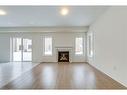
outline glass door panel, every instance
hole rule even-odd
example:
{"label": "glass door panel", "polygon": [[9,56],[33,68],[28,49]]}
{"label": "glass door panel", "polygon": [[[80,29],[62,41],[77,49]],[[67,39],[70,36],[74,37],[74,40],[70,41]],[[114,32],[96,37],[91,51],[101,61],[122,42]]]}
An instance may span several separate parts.
{"label": "glass door panel", "polygon": [[21,38],[13,38],[13,61],[22,61],[22,43]]}
{"label": "glass door panel", "polygon": [[23,39],[23,61],[32,61],[32,40],[30,39]]}

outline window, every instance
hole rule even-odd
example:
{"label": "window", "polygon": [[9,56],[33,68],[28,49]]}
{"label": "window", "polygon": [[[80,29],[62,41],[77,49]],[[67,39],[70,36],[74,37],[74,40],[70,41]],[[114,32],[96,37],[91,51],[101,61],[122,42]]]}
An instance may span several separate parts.
{"label": "window", "polygon": [[75,41],[75,54],[78,55],[82,55],[83,53],[83,38],[81,37],[77,37]]}
{"label": "window", "polygon": [[52,37],[45,37],[44,40],[44,54],[47,55],[52,55]]}
{"label": "window", "polygon": [[93,53],[92,48],[92,35],[90,35],[88,36],[88,40],[89,44],[88,42],[89,53],[89,57],[92,57]]}

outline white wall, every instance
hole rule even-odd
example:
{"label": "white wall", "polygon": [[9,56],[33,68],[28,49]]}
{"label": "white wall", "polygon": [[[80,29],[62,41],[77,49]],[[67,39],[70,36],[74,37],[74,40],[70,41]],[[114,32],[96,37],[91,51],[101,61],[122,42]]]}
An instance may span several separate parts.
{"label": "white wall", "polygon": [[10,50],[9,48],[10,46],[9,38],[3,35],[4,36],[0,36],[0,63],[7,62],[11,61],[10,60],[10,52],[9,54]]}
{"label": "white wall", "polygon": [[[86,38],[85,31],[84,33],[82,32],[68,32],[64,33],[62,32],[58,33],[60,32],[56,32],[48,33],[50,32],[44,33],[35,32],[33,33],[0,33],[0,37],[6,37],[8,39],[11,37],[16,37],[31,38],[32,40],[32,45],[33,43],[32,48],[33,51],[32,56],[33,54],[32,61],[35,62],[57,62],[56,54],[56,50],[55,47],[72,47],[73,49],[73,55],[72,53],[73,57],[72,62],[84,62],[86,61],[85,57],[86,59],[86,53],[82,56],[75,56],[74,52],[75,44],[75,37],[77,37],[81,36],[85,38]],[[43,53],[43,41],[42,41],[44,36],[52,36],[53,40],[53,55],[51,56],[44,56]],[[6,60],[10,60],[7,58],[10,57],[9,54],[10,50],[9,39],[8,42],[3,41],[2,42],[0,38],[0,44],[4,44],[3,43],[8,46],[6,48],[2,50],[3,49],[0,49],[1,51],[6,53],[8,55],[4,55],[9,57],[6,58],[4,59]],[[2,55],[1,53],[1,58],[3,58]],[[85,40],[84,38],[84,42],[85,44]],[[1,45],[0,48],[2,48]],[[85,53],[85,48],[84,51]]]}
{"label": "white wall", "polygon": [[93,35],[93,47],[94,55],[91,57],[88,56],[88,62],[92,65],[108,75],[117,81],[121,83],[126,86],[127,86],[127,73],[126,75],[127,69],[126,70],[127,66],[127,43],[124,42],[127,40],[126,34],[127,36],[127,7],[111,7],[97,20],[91,25],[89,30],[88,35],[91,34]]}

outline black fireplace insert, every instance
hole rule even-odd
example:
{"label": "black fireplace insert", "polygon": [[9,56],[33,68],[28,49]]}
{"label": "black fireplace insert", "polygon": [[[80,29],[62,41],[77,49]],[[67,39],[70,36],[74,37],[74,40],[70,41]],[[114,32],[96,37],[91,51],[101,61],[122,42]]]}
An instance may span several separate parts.
{"label": "black fireplace insert", "polygon": [[69,51],[58,51],[58,62],[69,62]]}

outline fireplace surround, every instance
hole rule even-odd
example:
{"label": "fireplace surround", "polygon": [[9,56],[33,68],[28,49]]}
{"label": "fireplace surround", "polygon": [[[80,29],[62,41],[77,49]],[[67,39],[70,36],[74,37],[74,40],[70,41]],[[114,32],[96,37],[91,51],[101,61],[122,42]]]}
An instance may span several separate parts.
{"label": "fireplace surround", "polygon": [[62,54],[62,58],[63,60],[65,58],[66,59],[65,57],[68,57],[68,60],[65,61],[65,59],[64,61],[65,62],[67,62],[71,63],[73,58],[72,53],[73,48],[71,47],[55,47],[56,49],[56,58],[57,62],[62,62],[63,62],[63,61],[61,61],[59,59],[59,55],[60,51],[61,53],[66,53],[64,55]]}

